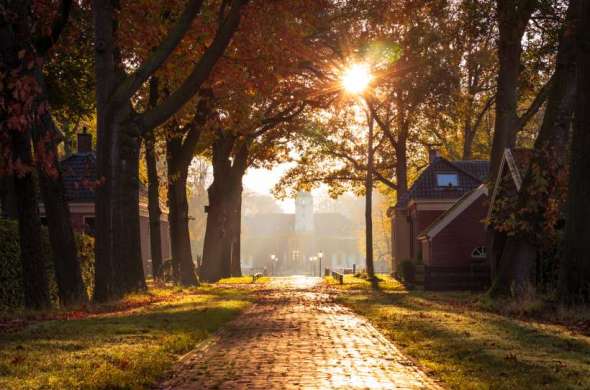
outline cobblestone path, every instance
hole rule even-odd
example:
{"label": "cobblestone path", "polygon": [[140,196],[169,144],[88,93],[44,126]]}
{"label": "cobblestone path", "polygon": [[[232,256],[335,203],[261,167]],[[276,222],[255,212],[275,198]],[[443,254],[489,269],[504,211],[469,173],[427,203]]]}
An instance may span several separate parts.
{"label": "cobblestone path", "polygon": [[161,385],[160,389],[441,389],[438,385],[420,371],[371,325],[364,319],[332,301],[329,296],[316,287],[321,279],[306,277],[274,278],[268,288],[260,292],[255,304],[238,318],[229,324],[214,338],[182,359],[171,379]]}

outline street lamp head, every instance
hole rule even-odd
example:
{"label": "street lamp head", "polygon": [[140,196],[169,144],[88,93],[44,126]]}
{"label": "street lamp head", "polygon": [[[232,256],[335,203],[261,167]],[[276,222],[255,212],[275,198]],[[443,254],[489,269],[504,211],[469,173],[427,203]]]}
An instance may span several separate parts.
{"label": "street lamp head", "polygon": [[323,252],[321,251],[318,253],[318,256],[321,260],[323,257]]}

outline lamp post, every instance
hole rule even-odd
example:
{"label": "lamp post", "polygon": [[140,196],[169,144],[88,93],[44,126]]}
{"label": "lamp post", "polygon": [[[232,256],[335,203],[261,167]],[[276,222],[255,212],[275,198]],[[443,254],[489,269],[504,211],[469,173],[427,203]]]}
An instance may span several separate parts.
{"label": "lamp post", "polygon": [[319,276],[322,277],[322,263],[323,253],[321,250],[318,254],[319,264]]}
{"label": "lamp post", "polygon": [[312,270],[311,274],[313,274],[310,276],[314,276],[315,273],[314,270],[313,262],[315,262],[317,258],[318,257],[313,256],[309,258],[309,260],[311,263],[311,270]]}
{"label": "lamp post", "polygon": [[275,262],[279,260],[278,259],[275,254],[271,254],[270,256],[271,264],[272,275],[274,276],[275,268]]}
{"label": "lamp post", "polygon": [[366,265],[369,278],[374,278],[373,251],[373,237],[372,206],[373,180],[374,151],[373,146],[374,136],[373,132],[374,120],[373,114],[372,113],[368,115],[368,136],[367,159],[367,173],[365,183],[365,223],[366,227],[365,231],[366,251]]}
{"label": "lamp post", "polygon": [[374,278],[373,254],[372,215],[372,200],[373,182],[374,160],[374,139],[373,128],[375,119],[373,113],[370,96],[365,91],[370,86],[372,79],[369,64],[358,63],[351,66],[343,73],[341,82],[343,86],[350,94],[359,96],[364,99],[368,107],[367,119],[368,123],[367,168],[367,172],[365,180],[365,220],[366,262],[367,272],[370,278]]}

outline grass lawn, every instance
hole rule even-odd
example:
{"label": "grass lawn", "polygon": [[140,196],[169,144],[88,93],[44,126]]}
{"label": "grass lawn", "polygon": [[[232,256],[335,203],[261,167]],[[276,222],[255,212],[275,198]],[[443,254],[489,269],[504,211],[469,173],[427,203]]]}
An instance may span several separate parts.
{"label": "grass lawn", "polygon": [[[558,320],[530,320],[520,319],[510,314],[502,314],[501,310],[484,305],[481,295],[466,293],[440,293],[417,291],[404,291],[403,287],[394,281],[381,282],[382,291],[373,291],[367,281],[349,276],[341,287],[328,278],[327,282],[337,292],[339,301],[368,318],[405,353],[416,360],[426,371],[443,380],[450,388],[465,389],[590,389],[590,346],[589,309],[573,314],[577,321],[569,321],[567,326],[557,324]],[[586,324],[576,330],[575,323]]]}
{"label": "grass lawn", "polygon": [[[0,389],[71,389],[144,388],[162,378],[177,360],[179,356],[193,349],[197,343],[203,340],[249,305],[248,291],[234,287],[207,285],[193,289],[167,288],[151,289],[149,293],[130,296],[115,304],[99,306],[75,313],[51,313],[57,320],[32,321],[20,329],[13,329],[0,333]],[[77,319],[60,319],[64,316]]]}
{"label": "grass lawn", "polygon": [[[351,274],[345,274],[342,286],[334,279],[330,276],[324,278],[325,282],[329,285],[340,290],[359,290],[370,291],[371,287],[371,282],[365,279],[357,277]],[[375,274],[379,280],[379,289],[383,291],[404,291],[405,289],[401,283],[387,274]]]}
{"label": "grass lawn", "polygon": [[253,276],[249,275],[245,275],[245,276],[238,277],[234,277],[222,279],[217,283],[220,284],[253,284],[251,283],[260,284],[265,284],[269,282],[270,281],[270,277],[265,277],[267,276],[257,278],[254,282],[253,280]]}

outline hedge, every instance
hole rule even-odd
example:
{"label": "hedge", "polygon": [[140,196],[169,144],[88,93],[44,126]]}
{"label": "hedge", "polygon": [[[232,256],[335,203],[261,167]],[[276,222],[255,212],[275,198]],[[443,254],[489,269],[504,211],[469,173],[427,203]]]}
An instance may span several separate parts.
{"label": "hedge", "polygon": [[95,252],[94,237],[84,234],[77,234],[76,238],[80,263],[83,282],[84,282],[89,298],[92,298],[94,290]]}
{"label": "hedge", "polygon": [[[24,306],[24,299],[22,267],[20,259],[20,252],[17,222],[0,218],[0,309],[15,308]],[[81,264],[83,278],[90,296],[93,290],[94,268],[94,238],[84,235],[77,235],[77,241]],[[54,306],[59,306],[58,291],[47,229],[42,228],[42,243],[47,271],[50,296]]]}

